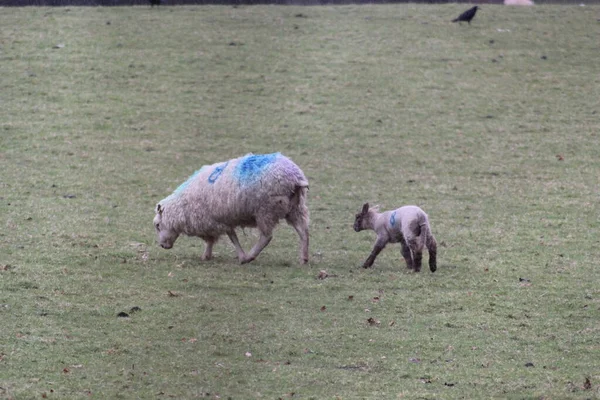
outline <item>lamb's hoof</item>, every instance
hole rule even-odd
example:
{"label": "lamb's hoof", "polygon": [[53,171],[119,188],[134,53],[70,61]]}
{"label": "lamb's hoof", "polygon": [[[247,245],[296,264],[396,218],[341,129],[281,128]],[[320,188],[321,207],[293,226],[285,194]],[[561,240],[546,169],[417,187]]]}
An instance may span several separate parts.
{"label": "lamb's hoof", "polygon": [[363,263],[362,268],[367,269],[368,269],[372,267],[371,265],[364,264]]}
{"label": "lamb's hoof", "polygon": [[307,259],[302,259],[301,258],[300,263],[303,265],[307,264],[309,260]]}
{"label": "lamb's hoof", "polygon": [[200,260],[203,261],[208,261],[212,259],[212,256],[204,256],[204,255],[200,257]]}
{"label": "lamb's hoof", "polygon": [[430,270],[433,274],[437,269],[437,267],[435,266],[430,266]]}

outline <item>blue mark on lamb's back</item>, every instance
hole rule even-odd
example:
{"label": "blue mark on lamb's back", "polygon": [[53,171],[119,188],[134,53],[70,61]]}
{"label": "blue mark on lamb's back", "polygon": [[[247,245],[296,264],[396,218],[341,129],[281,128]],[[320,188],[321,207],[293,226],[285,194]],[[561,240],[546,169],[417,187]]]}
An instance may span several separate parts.
{"label": "blue mark on lamb's back", "polygon": [[238,164],[235,171],[235,175],[241,183],[252,183],[260,178],[268,166],[275,162],[276,159],[281,153],[273,153],[271,154],[267,154],[255,155],[251,154],[242,158]]}
{"label": "blue mark on lamb's back", "polygon": [[395,225],[396,221],[395,214],[396,216],[396,211],[393,211],[390,217],[390,218],[389,222],[392,227]]}

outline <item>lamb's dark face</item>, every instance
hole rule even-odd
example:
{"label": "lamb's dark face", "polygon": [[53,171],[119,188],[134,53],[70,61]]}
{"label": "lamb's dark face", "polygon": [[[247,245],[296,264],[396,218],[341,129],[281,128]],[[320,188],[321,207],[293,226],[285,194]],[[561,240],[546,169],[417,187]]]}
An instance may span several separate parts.
{"label": "lamb's dark face", "polygon": [[366,229],[364,223],[365,219],[368,218],[368,213],[369,207],[368,203],[365,203],[360,213],[355,214],[355,220],[354,225],[353,227],[356,232],[360,232],[362,230]]}
{"label": "lamb's dark face", "polygon": [[156,209],[156,213],[153,223],[158,236],[158,242],[161,247],[165,249],[171,249],[173,246],[179,235],[178,233],[166,228],[162,220],[162,216],[163,210],[159,204]]}
{"label": "lamb's dark face", "polygon": [[353,227],[356,232],[359,232],[364,229],[363,226],[363,214],[360,213],[355,215],[355,220],[354,225]]}

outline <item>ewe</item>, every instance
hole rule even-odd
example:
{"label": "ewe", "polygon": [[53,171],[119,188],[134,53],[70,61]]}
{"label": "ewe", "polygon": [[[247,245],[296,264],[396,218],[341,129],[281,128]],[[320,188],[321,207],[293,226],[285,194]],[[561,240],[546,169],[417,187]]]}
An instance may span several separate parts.
{"label": "ewe", "polygon": [[[300,239],[300,263],[308,263],[309,232],[308,234],[309,214],[306,204],[308,181],[300,168],[288,158],[279,153],[263,155],[248,155],[208,166],[204,166],[183,183],[169,196],[157,203],[154,223],[160,246],[166,249],[170,249],[180,234],[199,237],[207,243],[202,259],[207,260],[211,258],[213,246],[221,235],[227,234],[236,249],[238,259],[242,264],[252,262],[271,241],[273,230],[280,220],[284,219],[296,229]],[[259,240],[247,255],[242,248],[235,232],[235,227],[257,227],[260,233]]]}

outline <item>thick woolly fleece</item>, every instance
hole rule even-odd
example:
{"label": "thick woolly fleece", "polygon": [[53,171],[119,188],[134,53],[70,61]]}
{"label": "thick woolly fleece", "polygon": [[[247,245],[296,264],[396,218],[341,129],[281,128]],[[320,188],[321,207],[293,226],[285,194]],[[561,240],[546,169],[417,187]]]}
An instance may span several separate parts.
{"label": "thick woolly fleece", "polygon": [[[290,159],[279,153],[259,155],[252,154],[207,166],[203,166],[178,187],[172,194],[157,204],[154,222],[159,238],[159,244],[165,248],[171,248],[180,234],[199,237],[206,241],[207,245],[203,258],[210,259],[212,254],[212,246],[222,234],[227,234],[236,248],[241,263],[252,261],[269,242],[274,228],[280,220],[284,219],[295,228],[300,237],[300,258],[303,263],[308,262],[308,231],[309,213],[306,204],[308,181],[300,168]],[[261,235],[256,246],[247,254],[240,248],[235,231],[235,227],[257,227]]]}

